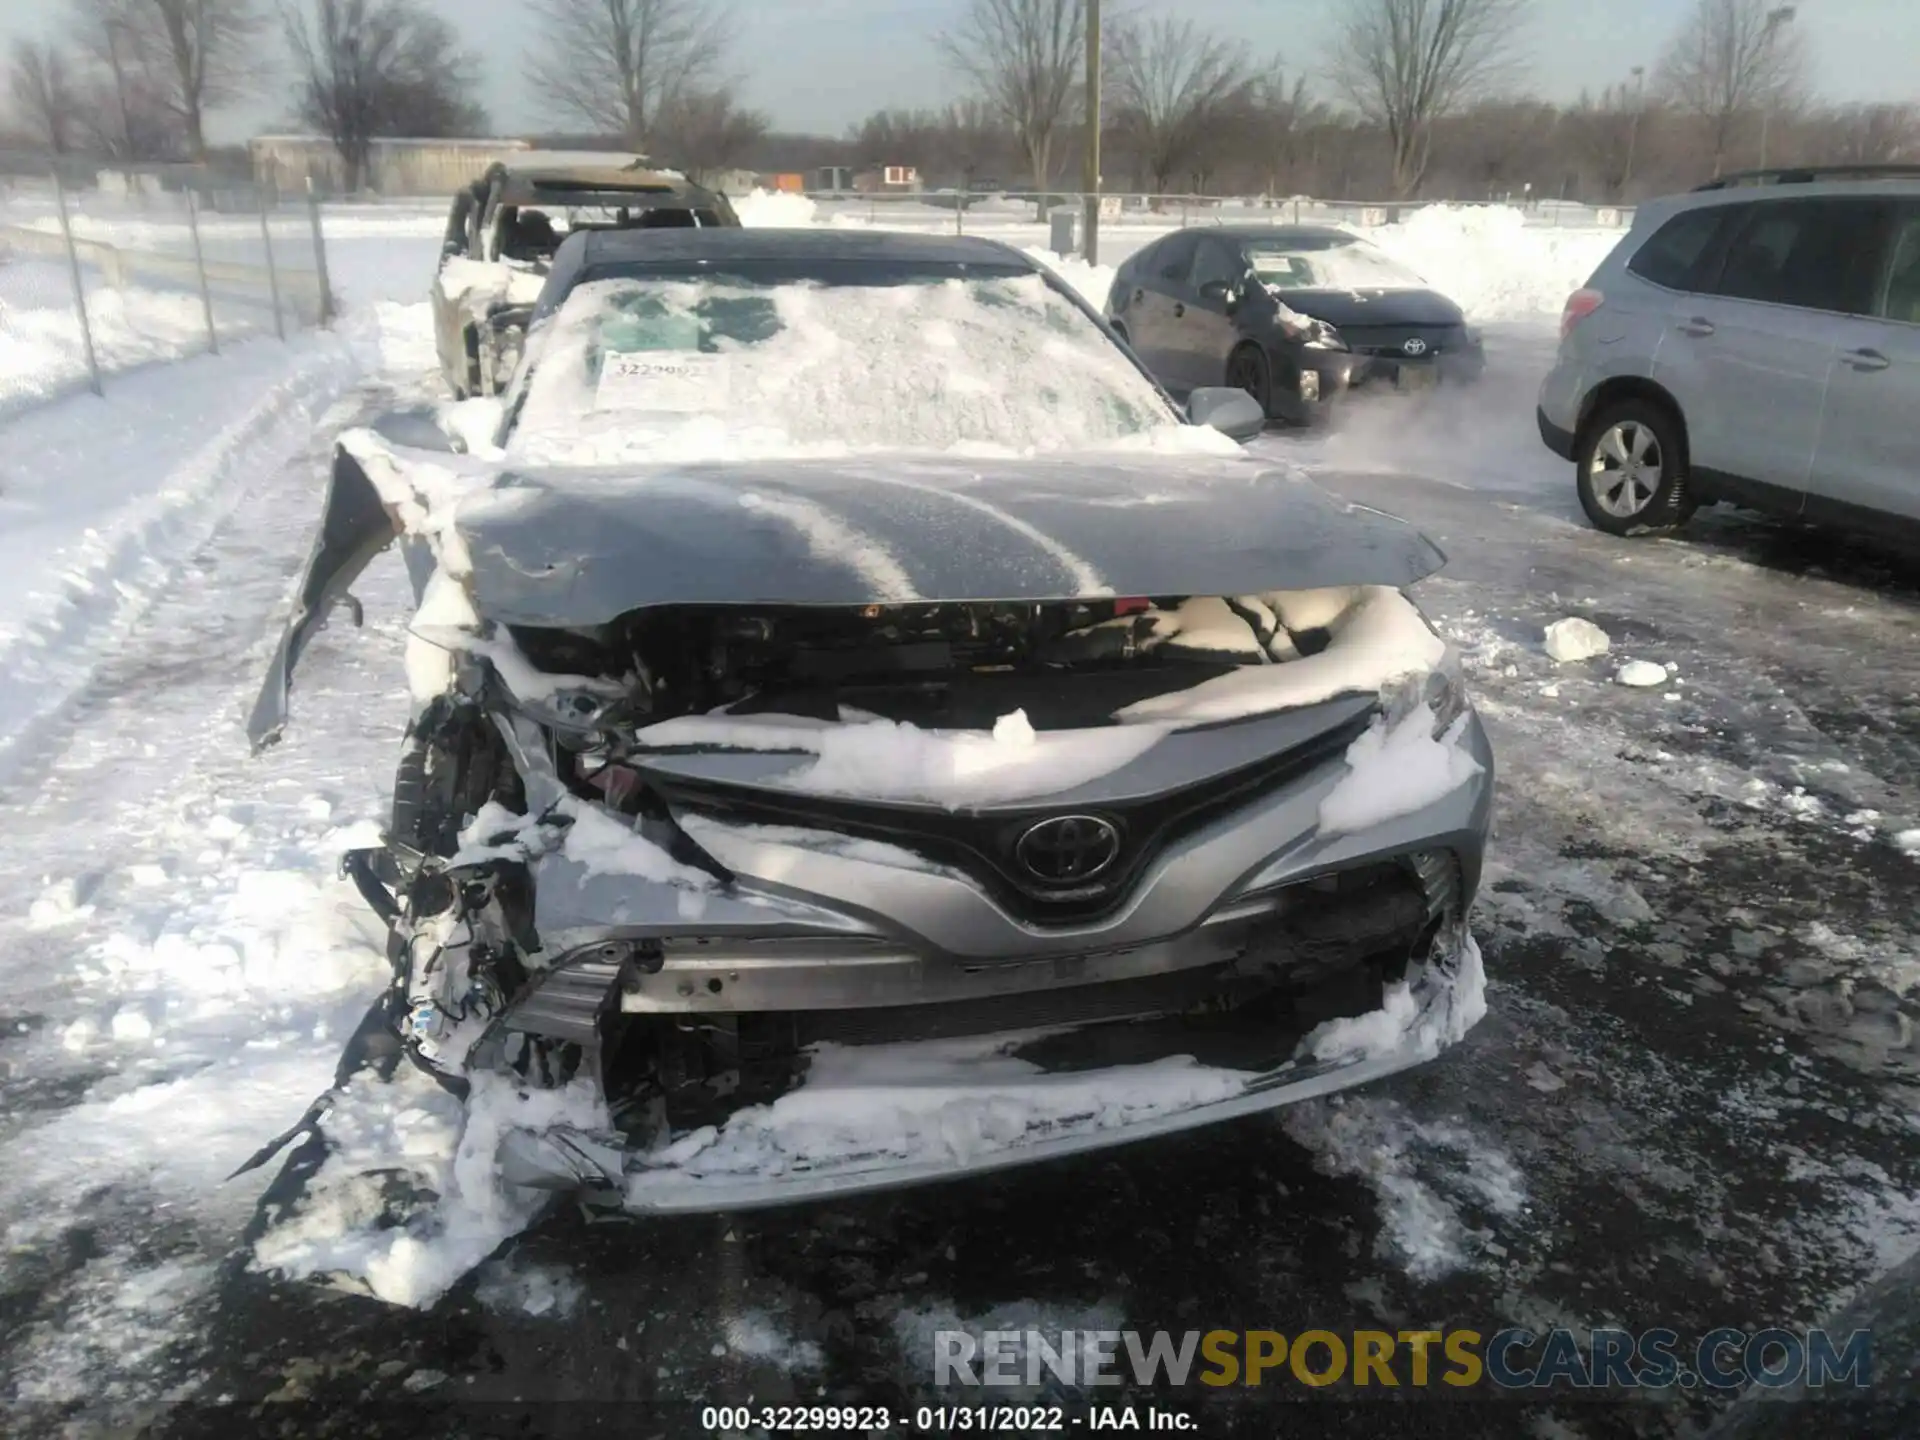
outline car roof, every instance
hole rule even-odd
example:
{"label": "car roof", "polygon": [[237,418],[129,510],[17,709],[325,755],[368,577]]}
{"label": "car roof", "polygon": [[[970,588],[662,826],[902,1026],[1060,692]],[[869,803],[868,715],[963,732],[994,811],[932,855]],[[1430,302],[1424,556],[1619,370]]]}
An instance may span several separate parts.
{"label": "car roof", "polygon": [[495,163],[509,174],[548,175],[579,175],[614,180],[642,173],[680,178],[679,172],[656,164],[648,157],[637,153],[558,150],[529,150],[517,153]]}
{"label": "car roof", "polygon": [[1337,226],[1305,224],[1267,225],[1244,223],[1240,224],[1184,227],[1156,238],[1129,257],[1125,265],[1131,265],[1133,259],[1162,244],[1184,238],[1211,235],[1240,243],[1261,241],[1281,246],[1295,245],[1321,250],[1333,244],[1357,243],[1363,238]]}
{"label": "car roof", "polygon": [[1795,166],[1785,166],[1728,172],[1694,187],[1693,192],[1707,192],[1727,189],[1826,184],[1893,186],[1893,193],[1905,195],[1920,187],[1920,163],[1899,163]]}
{"label": "car roof", "polygon": [[583,263],[587,268],[654,261],[791,259],[836,259],[884,261],[919,261],[937,264],[1010,264],[1038,272],[1039,264],[1011,246],[980,237],[924,234],[818,227],[798,228],[692,227],[667,229],[589,231],[579,237],[584,246]]}
{"label": "car roof", "polygon": [[631,203],[642,208],[657,207],[665,203],[712,204],[712,193],[690,181],[682,172],[657,165],[638,155],[555,152],[526,152],[492,166],[488,176],[499,183],[502,202],[520,205],[558,199],[567,194],[625,195],[633,197]]}
{"label": "car roof", "polygon": [[1870,180],[1852,179],[1818,179],[1780,183],[1747,183],[1743,177],[1726,177],[1734,183],[1661,196],[1642,203],[1635,212],[1636,229],[1686,211],[1721,206],[1814,199],[1920,199],[1920,179],[1883,177]]}
{"label": "car roof", "polygon": [[1305,224],[1279,225],[1240,224],[1214,227],[1193,227],[1201,233],[1214,233],[1239,241],[1266,240],[1281,244],[1310,242],[1324,244],[1331,241],[1353,242],[1362,238],[1338,226]]}

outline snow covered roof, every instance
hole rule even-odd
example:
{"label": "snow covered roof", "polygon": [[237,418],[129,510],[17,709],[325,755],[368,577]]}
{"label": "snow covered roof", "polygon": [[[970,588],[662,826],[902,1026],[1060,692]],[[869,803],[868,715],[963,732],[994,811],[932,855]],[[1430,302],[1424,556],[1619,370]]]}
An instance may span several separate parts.
{"label": "snow covered roof", "polygon": [[876,261],[917,261],[935,264],[979,264],[1008,265],[1039,274],[1043,270],[1032,258],[1002,242],[977,236],[860,230],[834,227],[785,228],[744,226],[646,230],[603,230],[584,234],[584,264],[594,267],[631,261],[671,264],[693,260],[732,261],[796,259],[842,259]]}

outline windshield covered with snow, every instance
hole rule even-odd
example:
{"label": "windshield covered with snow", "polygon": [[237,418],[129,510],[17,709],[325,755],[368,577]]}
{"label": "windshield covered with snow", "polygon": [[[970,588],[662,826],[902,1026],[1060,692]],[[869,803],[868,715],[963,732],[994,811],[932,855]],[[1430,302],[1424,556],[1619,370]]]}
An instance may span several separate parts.
{"label": "windshield covered with snow", "polygon": [[884,451],[1030,453],[1153,443],[1164,433],[1186,429],[1159,392],[1091,318],[1041,276],[1012,267],[798,269],[790,263],[740,263],[727,270],[591,280],[576,287],[533,337],[509,436],[509,453],[533,463],[563,465]]}
{"label": "windshield covered with snow", "polygon": [[1356,290],[1425,288],[1426,281],[1365,240],[1353,239],[1311,243],[1251,241],[1245,246],[1255,275],[1265,285],[1281,290]]}

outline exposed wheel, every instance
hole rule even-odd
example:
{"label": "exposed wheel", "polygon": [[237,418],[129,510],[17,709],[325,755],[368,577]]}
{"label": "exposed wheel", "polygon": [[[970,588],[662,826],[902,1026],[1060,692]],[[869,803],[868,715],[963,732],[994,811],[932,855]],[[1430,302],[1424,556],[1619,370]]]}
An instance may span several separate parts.
{"label": "exposed wheel", "polygon": [[1261,405],[1263,413],[1271,418],[1273,414],[1271,402],[1271,368],[1265,352],[1259,346],[1243,345],[1236,348],[1228,358],[1224,383],[1229,387],[1244,390]]}
{"label": "exposed wheel", "polygon": [[1687,523],[1696,507],[1689,497],[1683,433],[1674,414],[1664,406],[1633,398],[1600,406],[1584,428],[1576,452],[1576,483],[1580,502],[1591,523],[1614,536],[1668,533]]}

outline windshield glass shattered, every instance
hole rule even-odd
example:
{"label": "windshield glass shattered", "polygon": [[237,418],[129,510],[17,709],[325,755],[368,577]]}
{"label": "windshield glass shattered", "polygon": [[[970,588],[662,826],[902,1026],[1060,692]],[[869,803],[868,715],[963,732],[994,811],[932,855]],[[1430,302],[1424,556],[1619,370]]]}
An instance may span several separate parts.
{"label": "windshield glass shattered", "polygon": [[1425,288],[1425,280],[1362,239],[1310,245],[1249,241],[1247,250],[1254,273],[1263,284],[1279,290],[1360,290]]}
{"label": "windshield glass shattered", "polygon": [[637,460],[900,451],[1031,454],[1155,440],[1186,429],[1162,397],[1089,316],[1039,276],[1015,270],[943,278],[913,272],[882,283],[837,283],[740,267],[742,273],[603,279],[579,285],[534,337],[508,448],[518,458],[544,464],[603,464]]}

